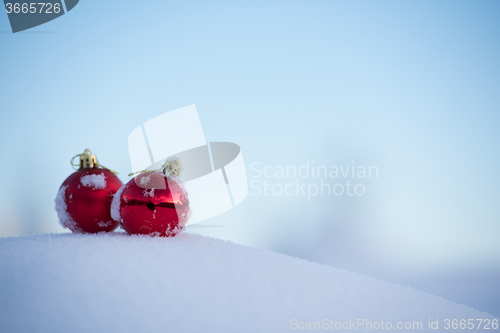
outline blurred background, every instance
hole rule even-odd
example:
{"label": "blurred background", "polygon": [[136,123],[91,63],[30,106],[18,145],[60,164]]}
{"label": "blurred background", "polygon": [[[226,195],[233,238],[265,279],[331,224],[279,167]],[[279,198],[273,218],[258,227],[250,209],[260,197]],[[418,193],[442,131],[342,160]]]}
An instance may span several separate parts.
{"label": "blurred background", "polygon": [[[6,14],[0,14],[0,135],[1,141],[0,236],[8,236],[50,232],[67,232],[58,223],[53,202],[61,182],[73,172],[68,160],[89,147],[104,165],[119,172],[124,183],[131,169],[126,138],[136,126],[162,113],[195,103],[208,141],[230,141],[241,146],[250,182],[256,174],[249,166],[256,161],[261,166],[302,166],[308,162],[328,166],[378,166],[378,177],[362,180],[367,190],[363,196],[281,196],[251,195],[233,210],[190,228],[186,231],[280,252],[411,287],[500,316],[500,176],[498,166],[500,162],[500,1],[249,1],[245,2],[135,1],[109,2],[82,0],[70,13],[38,27],[12,35]],[[268,179],[268,183],[288,184],[296,179]]]}

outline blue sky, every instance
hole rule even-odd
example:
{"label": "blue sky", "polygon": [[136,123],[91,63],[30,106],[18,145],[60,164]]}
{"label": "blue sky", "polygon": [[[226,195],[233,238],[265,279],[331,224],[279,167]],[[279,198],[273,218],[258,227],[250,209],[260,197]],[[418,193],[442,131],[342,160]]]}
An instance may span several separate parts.
{"label": "blue sky", "polygon": [[380,177],[366,181],[366,194],[361,197],[323,197],[249,196],[240,206],[205,223],[225,227],[189,230],[249,245],[267,248],[405,284],[412,277],[426,277],[475,271],[496,274],[500,258],[499,164],[500,126],[500,40],[499,1],[346,1],[206,2],[124,1],[113,3],[83,0],[69,14],[23,33],[11,34],[6,13],[0,17],[0,133],[3,161],[0,168],[4,177],[0,191],[0,236],[61,231],[52,204],[60,184],[72,171],[68,159],[89,147],[104,165],[121,172],[121,179],[127,182],[129,169],[127,135],[138,125],[162,113],[191,104],[197,106],[207,140],[239,143],[248,169],[252,162],[273,166],[302,165],[311,160],[318,165],[377,165]]}

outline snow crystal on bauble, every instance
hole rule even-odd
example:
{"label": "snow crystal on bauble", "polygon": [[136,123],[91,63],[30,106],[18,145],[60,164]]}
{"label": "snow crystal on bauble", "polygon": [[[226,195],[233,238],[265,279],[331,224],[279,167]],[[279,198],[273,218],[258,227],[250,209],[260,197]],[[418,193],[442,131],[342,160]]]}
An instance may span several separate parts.
{"label": "snow crystal on bauble", "polygon": [[80,181],[83,186],[90,187],[94,189],[105,189],[106,187],[106,179],[104,174],[88,174],[90,175],[81,176]]}

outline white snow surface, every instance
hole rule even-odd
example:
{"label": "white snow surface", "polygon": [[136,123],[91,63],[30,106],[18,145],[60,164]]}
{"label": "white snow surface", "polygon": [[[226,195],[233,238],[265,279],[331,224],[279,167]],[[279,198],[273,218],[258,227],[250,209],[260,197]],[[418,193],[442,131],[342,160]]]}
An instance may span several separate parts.
{"label": "white snow surface", "polygon": [[[424,331],[428,331],[428,322],[439,320],[439,331],[443,331],[443,319],[495,319],[491,315],[406,287],[385,282],[343,270],[264,250],[247,247],[224,241],[185,233],[169,238],[130,235],[115,232],[107,234],[48,234],[0,238],[0,332],[222,332],[292,332],[290,321],[295,319],[299,322],[347,322],[359,319],[393,324],[422,321]],[[356,331],[365,331],[362,326]]]}
{"label": "white snow surface", "polygon": [[83,186],[90,187],[95,190],[98,189],[105,189],[106,187],[106,179],[104,174],[88,174],[90,175],[81,176],[80,181]]}

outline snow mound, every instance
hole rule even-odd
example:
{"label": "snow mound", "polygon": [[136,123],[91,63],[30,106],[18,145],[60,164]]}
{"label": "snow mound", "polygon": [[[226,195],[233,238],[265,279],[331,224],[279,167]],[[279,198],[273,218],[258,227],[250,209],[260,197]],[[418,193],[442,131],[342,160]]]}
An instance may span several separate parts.
{"label": "snow mound", "polygon": [[98,189],[105,189],[106,187],[106,179],[104,174],[91,174],[83,176],[80,179],[81,184],[86,187],[90,187],[95,190]]}
{"label": "snow mound", "polygon": [[[96,235],[66,233],[0,238],[0,332],[288,332],[297,323],[331,322],[332,328],[337,323],[361,320],[388,324],[422,322],[423,331],[428,331],[428,323],[438,321],[439,331],[443,331],[444,319],[495,319],[491,315],[424,293],[343,270],[267,251],[238,245],[228,242],[186,233],[169,238],[155,238],[147,236],[129,236],[123,233],[100,234]],[[365,331],[363,325],[357,331]]]}

